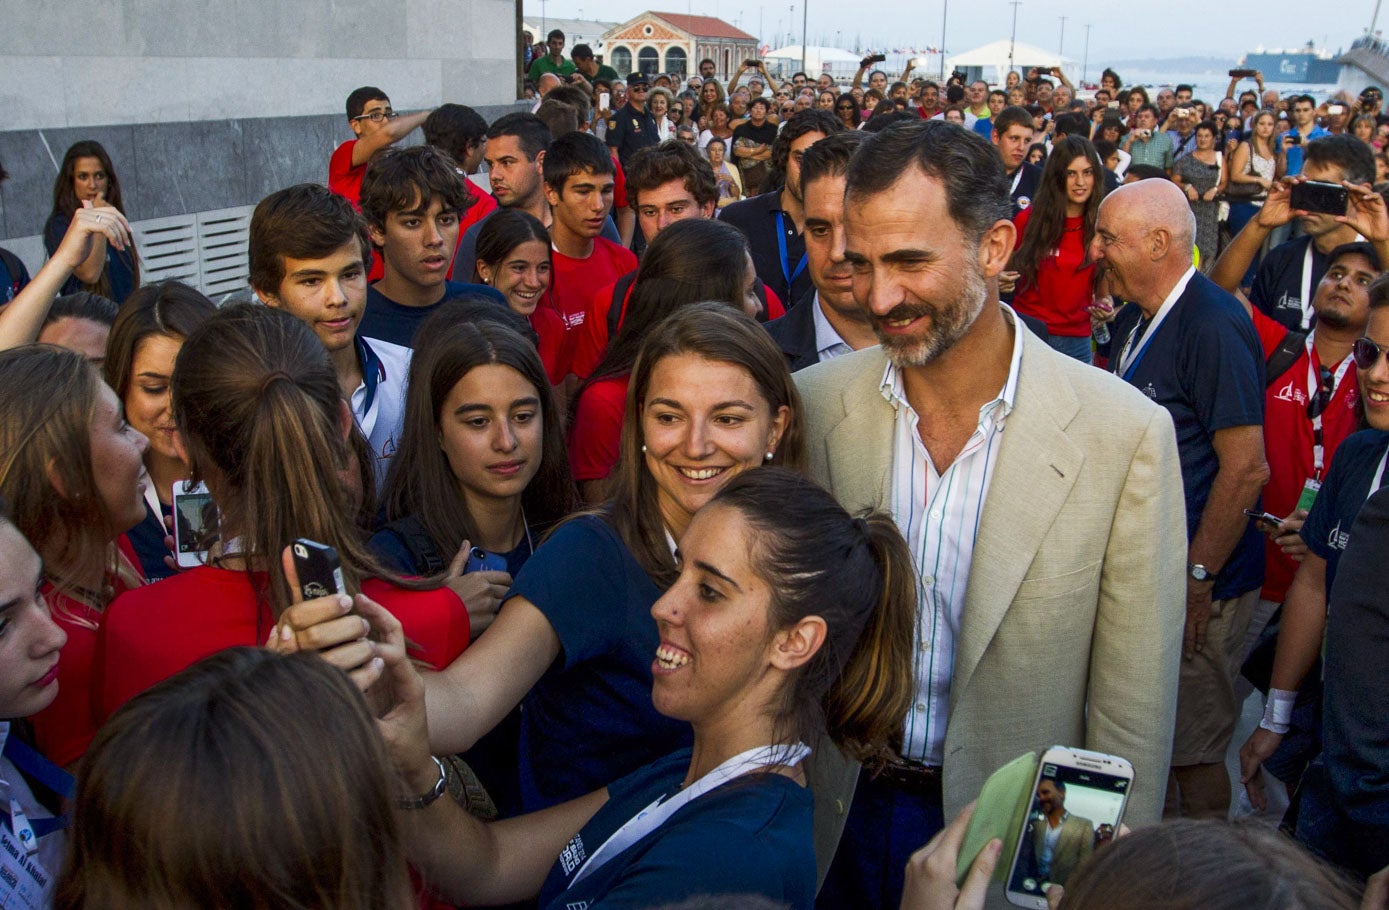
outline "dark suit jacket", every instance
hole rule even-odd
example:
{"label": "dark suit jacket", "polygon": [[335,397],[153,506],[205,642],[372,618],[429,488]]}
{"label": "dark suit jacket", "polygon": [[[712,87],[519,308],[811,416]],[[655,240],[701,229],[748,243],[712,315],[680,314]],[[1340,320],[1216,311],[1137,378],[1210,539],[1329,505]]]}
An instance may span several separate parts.
{"label": "dark suit jacket", "polygon": [[814,309],[817,305],[813,291],[788,310],[784,316],[766,323],[766,329],[787,358],[790,371],[795,372],[818,363],[818,351],[815,332]]}

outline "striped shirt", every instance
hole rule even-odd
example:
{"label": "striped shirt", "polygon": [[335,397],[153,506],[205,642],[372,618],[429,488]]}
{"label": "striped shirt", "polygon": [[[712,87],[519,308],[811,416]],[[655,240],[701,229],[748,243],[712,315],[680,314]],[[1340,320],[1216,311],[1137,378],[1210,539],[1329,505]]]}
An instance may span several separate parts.
{"label": "striped shirt", "polygon": [[980,408],[978,425],[954,462],[942,473],[938,472],[917,432],[918,416],[906,399],[901,371],[889,362],[880,389],[895,410],[891,501],[894,518],[914,555],[920,580],[915,654],[916,691],[904,731],[903,757],[937,767],[942,764],[956,644],[971,566],[972,554],[1006,419],[1014,405],[1025,330],[1014,317],[1014,340],[1008,376],[998,396]]}

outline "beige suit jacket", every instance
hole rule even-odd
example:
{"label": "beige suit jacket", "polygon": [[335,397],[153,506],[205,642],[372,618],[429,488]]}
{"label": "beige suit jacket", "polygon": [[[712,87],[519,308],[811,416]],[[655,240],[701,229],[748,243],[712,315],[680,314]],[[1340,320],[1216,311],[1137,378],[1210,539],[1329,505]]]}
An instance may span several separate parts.
{"label": "beige suit jacket", "polygon": [[[1092,855],[1094,847],[1094,827],[1091,820],[1074,816],[1067,816],[1062,823],[1052,857],[1048,881],[1064,886],[1070,875],[1080,863]],[[1031,823],[1033,842],[1032,846],[1034,858],[1042,855],[1047,828],[1047,821],[1039,819]]]}
{"label": "beige suit jacket", "polygon": [[[1114,376],[1057,353],[1025,331],[1019,382],[981,519],[958,637],[943,762],[946,822],[976,797],[989,774],[1023,752],[1063,744],[1120,755],[1132,761],[1136,774],[1125,819],[1132,825],[1159,821],[1170,755],[1185,604],[1186,523],[1175,433],[1168,412]],[[803,399],[810,473],[852,512],[872,508],[890,511],[894,410],[879,391],[887,360],[876,346],[810,368],[795,375]],[[834,821],[840,824],[856,770],[840,757],[821,753],[810,766],[817,786],[817,848],[823,858]]]}

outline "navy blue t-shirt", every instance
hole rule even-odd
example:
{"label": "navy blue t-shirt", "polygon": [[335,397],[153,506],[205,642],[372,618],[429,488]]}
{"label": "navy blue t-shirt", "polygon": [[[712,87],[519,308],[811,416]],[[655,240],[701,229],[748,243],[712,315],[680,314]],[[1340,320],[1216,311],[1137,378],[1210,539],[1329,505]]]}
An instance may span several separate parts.
{"label": "navy blue t-shirt", "polygon": [[1018,179],[1018,184],[1009,192],[1013,208],[1013,218],[1023,210],[1030,207],[1039,189],[1042,168],[1025,161],[1020,165],[1021,177],[1015,172],[1007,177],[1011,187],[1014,179]]}
{"label": "navy blue t-shirt", "polygon": [[445,293],[438,303],[422,307],[401,305],[384,296],[374,285],[369,286],[365,310],[357,332],[362,336],[371,339],[377,339],[407,347],[413,347],[413,338],[418,328],[443,302],[457,298],[470,298],[490,301],[506,307],[505,297],[494,288],[483,285],[445,281]]}
{"label": "navy blue t-shirt", "polygon": [[1369,488],[1381,460],[1389,449],[1389,433],[1376,430],[1364,430],[1348,436],[1338,448],[1322,487],[1300,532],[1309,549],[1326,561],[1326,591],[1330,592],[1335,580],[1340,558],[1350,540],[1350,529],[1361,507],[1373,491]]}
{"label": "navy blue t-shirt", "polygon": [[161,514],[156,515],[146,502],[146,518],[126,532],[126,536],[139,560],[142,572],[147,582],[153,582],[173,576],[174,571],[164,563],[164,558],[173,554],[165,544],[165,538],[170,532],[162,519],[173,514],[172,507],[161,504]]}
{"label": "navy blue t-shirt", "polygon": [[[1198,528],[1219,463],[1211,438],[1222,429],[1263,424],[1264,360],[1260,341],[1241,303],[1197,272],[1124,379],[1169,411],[1175,425],[1184,489],[1189,542]],[[1218,575],[1212,595],[1217,600],[1238,596],[1263,584],[1264,546],[1258,528],[1251,523]],[[1111,366],[1117,374],[1126,339],[1143,314],[1138,306],[1125,307],[1111,327],[1112,345]],[[1145,339],[1141,335],[1133,345],[1139,348]]]}
{"label": "navy blue t-shirt", "polygon": [[676,902],[700,894],[759,894],[798,910],[811,910],[816,890],[816,862],[812,840],[812,797],[809,790],[781,774],[753,774],[738,778],[682,806],[664,824],[627,849],[612,856],[572,888],[566,886],[590,855],[601,847],[614,832],[657,799],[676,795],[688,770],[692,752],[688,748],[660,760],[609,786],[609,800],[566,846],[542,888],[540,904],[550,910],[576,910],[589,907],[642,909]]}
{"label": "navy blue t-shirt", "polygon": [[561,642],[561,657],[522,702],[521,785],[525,811],[533,811],[590,793],[691,742],[690,725],[659,715],[652,702],[652,664],[660,638],[650,610],[662,593],[607,522],[592,515],[577,517],[560,526],[526,563],[508,595],[525,597],[545,615]]}
{"label": "navy blue t-shirt", "polygon": [[[105,274],[110,286],[110,299],[120,305],[133,292],[135,285],[133,263],[130,250],[118,251],[108,242],[106,250]],[[44,244],[49,257],[54,254],[71,224],[71,216],[54,213],[45,225],[44,234]],[[61,288],[59,294],[71,294],[84,290],[82,283],[74,273]]]}
{"label": "navy blue t-shirt", "polygon": [[[1353,539],[1340,564],[1337,585],[1328,589],[1330,605],[1326,633],[1323,729],[1323,759],[1341,810],[1360,825],[1389,827],[1389,686],[1385,686],[1384,669],[1389,659],[1389,586],[1384,555],[1389,549],[1389,494],[1382,488],[1363,503],[1353,526]],[[1375,448],[1382,453],[1386,445],[1383,433]],[[1332,465],[1341,460],[1344,442]]]}
{"label": "navy blue t-shirt", "polygon": [[[1252,304],[1266,315],[1292,330],[1303,331],[1302,274],[1307,246],[1313,242],[1311,236],[1304,236],[1283,243],[1270,250],[1261,263],[1250,289],[1249,297]],[[1317,285],[1328,269],[1328,258],[1313,245],[1312,264],[1309,293],[1315,295]]]}

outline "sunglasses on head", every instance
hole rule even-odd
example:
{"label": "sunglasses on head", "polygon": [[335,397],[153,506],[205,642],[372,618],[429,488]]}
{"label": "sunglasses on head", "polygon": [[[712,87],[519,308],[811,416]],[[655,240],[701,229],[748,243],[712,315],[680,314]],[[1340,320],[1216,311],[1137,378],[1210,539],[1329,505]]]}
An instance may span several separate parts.
{"label": "sunglasses on head", "polygon": [[1362,370],[1369,370],[1375,367],[1386,350],[1367,337],[1361,337],[1352,344],[1352,357],[1357,367]]}

